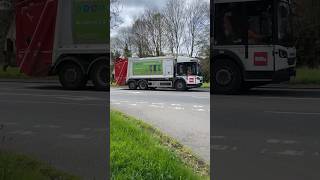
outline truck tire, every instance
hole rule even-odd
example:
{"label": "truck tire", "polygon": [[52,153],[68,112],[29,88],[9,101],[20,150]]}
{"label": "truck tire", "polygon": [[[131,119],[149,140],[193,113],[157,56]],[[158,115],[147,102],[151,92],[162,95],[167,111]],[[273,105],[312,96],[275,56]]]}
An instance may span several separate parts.
{"label": "truck tire", "polygon": [[183,91],[187,90],[186,84],[185,81],[181,80],[177,80],[175,83],[175,89],[178,91]]}
{"label": "truck tire", "polygon": [[97,64],[96,62],[92,68],[91,73],[90,75],[93,83],[95,87],[95,89],[100,90],[107,90],[108,88],[108,68],[106,63],[102,62],[98,62]]}
{"label": "truck tire", "polygon": [[215,62],[213,66],[213,92],[216,93],[228,94],[232,94],[236,93],[240,91],[242,86],[242,78],[241,71],[237,64],[236,65],[233,61],[226,59],[220,59]]}
{"label": "truck tire", "polygon": [[61,84],[65,89],[74,90],[82,89],[86,86],[87,82],[87,78],[80,66],[73,63],[69,63],[62,65],[62,66],[59,71],[59,79]]}
{"label": "truck tire", "polygon": [[137,89],[137,85],[135,81],[129,81],[128,84],[129,89],[132,90],[136,90]]}
{"label": "truck tire", "polygon": [[140,80],[138,83],[139,89],[142,90],[148,90],[148,82],[145,80]]}

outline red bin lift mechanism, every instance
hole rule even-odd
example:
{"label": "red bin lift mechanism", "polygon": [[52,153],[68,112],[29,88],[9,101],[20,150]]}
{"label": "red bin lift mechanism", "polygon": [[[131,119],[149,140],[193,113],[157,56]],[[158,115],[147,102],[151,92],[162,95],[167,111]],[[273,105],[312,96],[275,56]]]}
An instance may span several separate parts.
{"label": "red bin lift mechanism", "polygon": [[91,79],[96,89],[108,89],[109,85],[108,76],[109,42],[109,28],[108,30],[109,21],[107,12],[108,4],[106,0],[16,0],[15,6],[16,22],[16,50],[17,55],[16,60],[21,72],[29,76],[36,77],[54,75],[58,75],[60,82],[65,89],[80,89],[87,85],[87,81]]}
{"label": "red bin lift mechanism", "polygon": [[126,58],[117,58],[115,64],[115,69],[114,67],[115,73],[115,80],[117,85],[122,86],[126,84],[127,72],[128,63],[128,59]]}
{"label": "red bin lift mechanism", "polygon": [[47,76],[49,71],[52,64],[52,58],[54,35],[55,26],[56,24],[57,8],[58,0],[50,0],[48,1],[40,0],[37,1],[18,1],[16,8],[16,40],[17,58],[17,62],[19,66],[21,71],[27,75],[32,76]]}

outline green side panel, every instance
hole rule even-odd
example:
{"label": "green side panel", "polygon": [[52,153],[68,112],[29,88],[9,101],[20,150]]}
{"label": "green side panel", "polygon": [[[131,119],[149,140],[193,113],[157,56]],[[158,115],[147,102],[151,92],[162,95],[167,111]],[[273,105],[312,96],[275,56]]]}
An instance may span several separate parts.
{"label": "green side panel", "polygon": [[109,2],[106,0],[73,0],[73,38],[75,43],[84,43],[107,44],[109,41],[109,12],[108,14],[109,8]]}
{"label": "green side panel", "polygon": [[145,75],[163,75],[163,68],[162,61],[160,60],[155,60],[145,61],[145,60],[140,62],[138,61],[133,62],[133,74],[134,76]]}

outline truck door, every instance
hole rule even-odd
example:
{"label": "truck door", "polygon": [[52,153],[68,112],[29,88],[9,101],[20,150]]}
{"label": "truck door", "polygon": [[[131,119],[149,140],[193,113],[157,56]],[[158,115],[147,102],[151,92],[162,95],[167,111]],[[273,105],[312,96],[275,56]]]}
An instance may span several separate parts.
{"label": "truck door", "polygon": [[164,60],[164,70],[165,76],[167,76],[172,77],[173,75],[173,61],[171,60]]}
{"label": "truck door", "polygon": [[247,70],[253,72],[258,72],[251,75],[256,74],[255,76],[250,77],[250,79],[273,79],[270,75],[274,72],[275,68],[273,52],[274,48],[273,43],[273,29],[274,25],[273,20],[273,12],[272,7],[273,7],[271,2],[263,1],[256,1],[254,2],[248,2],[247,5],[248,12],[247,10],[248,43],[248,55],[247,53],[248,60],[245,65]]}

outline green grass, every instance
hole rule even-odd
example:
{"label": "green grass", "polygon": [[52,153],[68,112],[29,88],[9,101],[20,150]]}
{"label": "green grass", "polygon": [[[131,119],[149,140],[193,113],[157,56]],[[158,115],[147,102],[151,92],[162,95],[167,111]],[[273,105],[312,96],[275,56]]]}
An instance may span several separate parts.
{"label": "green grass", "polygon": [[[7,71],[3,71],[2,66],[0,66],[0,79],[31,79],[35,77],[30,77],[26,75],[21,72],[20,71],[18,67],[8,67]],[[57,77],[55,76],[48,76],[46,77],[42,77],[41,78],[39,77],[35,79],[53,80],[57,79]]]}
{"label": "green grass", "polygon": [[313,69],[302,67],[304,68],[297,68],[297,77],[296,75],[295,79],[290,82],[292,84],[320,84],[320,69]]}
{"label": "green grass", "polygon": [[7,180],[51,180],[55,179],[64,180],[79,180],[80,178],[64,173],[46,165],[36,160],[31,158],[24,155],[15,154],[13,153],[0,151],[0,179]]}
{"label": "green grass", "polygon": [[29,78],[29,77],[20,72],[19,68],[15,67],[8,67],[8,68],[6,72],[4,71],[3,70],[1,65],[0,74],[0,78],[15,79],[25,79]]}
{"label": "green grass", "polygon": [[151,126],[146,124],[141,121],[125,115],[117,111],[111,110],[111,127],[110,131],[111,139],[110,158],[112,179],[150,179],[154,180],[161,179],[187,180],[208,179],[209,167],[206,163],[200,160],[187,149],[175,140],[165,135]]}
{"label": "green grass", "polygon": [[207,82],[203,83],[204,84],[200,87],[205,88],[210,88],[210,82]]}

